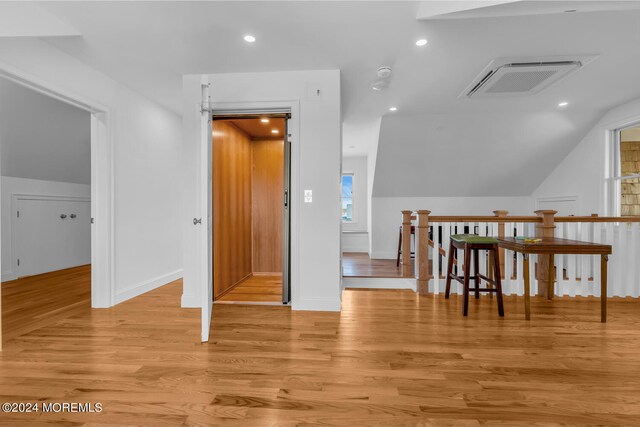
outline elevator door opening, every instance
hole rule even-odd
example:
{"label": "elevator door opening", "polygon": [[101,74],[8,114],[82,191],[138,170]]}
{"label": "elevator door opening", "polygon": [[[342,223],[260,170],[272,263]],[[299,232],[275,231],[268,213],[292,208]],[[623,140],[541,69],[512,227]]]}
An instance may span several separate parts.
{"label": "elevator door opening", "polygon": [[289,193],[290,161],[287,130],[287,115],[268,115],[256,116],[214,116],[212,130],[212,149],[213,273],[213,293],[215,303],[277,304],[290,303],[289,265]]}

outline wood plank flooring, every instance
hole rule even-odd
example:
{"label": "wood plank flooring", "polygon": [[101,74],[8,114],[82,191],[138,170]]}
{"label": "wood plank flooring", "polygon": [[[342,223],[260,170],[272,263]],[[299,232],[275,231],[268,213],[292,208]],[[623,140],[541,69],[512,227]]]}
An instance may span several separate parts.
{"label": "wood plank flooring", "polygon": [[76,314],[87,312],[91,305],[91,265],[78,267],[37,275],[2,283],[2,337],[4,342],[18,336]]}
{"label": "wood plank flooring", "polygon": [[241,283],[229,292],[216,301],[218,303],[228,303],[232,302],[239,303],[282,303],[282,275],[253,274],[253,276]]}
{"label": "wood plank flooring", "polygon": [[342,257],[343,267],[343,277],[366,277],[389,278],[399,278],[403,277],[402,270],[402,263],[398,268],[396,265],[396,260],[382,259],[371,259],[367,253],[353,253],[345,252]]}
{"label": "wood plank flooring", "polygon": [[0,401],[101,402],[105,410],[99,413],[0,414],[0,424],[10,426],[56,425],[249,426],[420,426],[443,425],[470,426],[529,426],[533,425],[628,426],[640,424],[640,306],[638,300],[611,300],[609,323],[600,324],[598,300],[558,298],[554,301],[532,300],[533,322],[524,322],[522,298],[505,297],[506,318],[498,318],[494,298],[471,299],[469,318],[463,318],[459,298],[421,297],[408,290],[344,290],[342,313],[293,311],[283,306],[214,305],[210,343],[199,344],[200,310],[179,308],[182,284],[178,281],[108,309],[89,310],[9,341],[0,357]]}

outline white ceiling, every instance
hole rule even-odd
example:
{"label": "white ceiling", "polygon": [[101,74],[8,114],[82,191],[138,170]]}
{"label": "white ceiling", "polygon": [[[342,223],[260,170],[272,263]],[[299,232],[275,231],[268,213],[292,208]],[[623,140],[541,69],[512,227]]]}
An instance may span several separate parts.
{"label": "white ceiling", "polygon": [[0,77],[0,172],[4,176],[83,184],[90,184],[91,176],[90,143],[90,114],[84,111],[16,84]]}
{"label": "white ceiling", "polygon": [[[476,162],[491,163],[494,138],[510,141],[511,148],[501,160],[508,165],[516,165],[529,144],[541,143],[536,159],[542,165],[525,170],[519,179],[526,183],[515,188],[517,180],[497,183],[488,178],[481,193],[524,194],[538,184],[607,109],[640,96],[637,77],[640,66],[640,2],[572,1],[535,2],[520,1],[432,16],[443,10],[443,2],[355,1],[351,2],[40,2],[45,10],[81,33],[82,37],[50,37],[47,41],[173,110],[180,112],[181,74],[316,69],[341,69],[344,124],[354,130],[383,116],[376,177],[376,193],[387,194],[381,183],[391,181],[405,165],[420,160],[425,170],[436,170],[440,159],[432,154],[454,139],[461,149],[476,153]],[[535,96],[505,99],[461,99],[457,96],[493,58],[517,56],[592,55],[599,57],[586,67]],[[388,90],[376,94],[369,88],[380,65],[393,66],[393,79]],[[361,154],[376,146],[376,141],[345,137],[345,154]],[[455,128],[470,115],[476,115],[477,137],[461,140]],[[446,116],[446,126],[427,140],[422,133],[434,117]],[[533,122],[546,130],[542,139],[524,136],[521,132]],[[445,193],[453,196],[468,192],[462,182],[455,181]],[[247,44],[241,37],[249,32],[257,37],[257,43]],[[435,189],[421,186],[413,195],[432,194]],[[414,44],[416,39],[425,37],[430,42],[421,49]],[[389,147],[408,157],[399,158],[386,154]],[[559,112],[557,102],[567,99],[569,106]],[[421,159],[406,150],[418,146]],[[399,107],[396,113],[387,112],[391,105]],[[387,119],[391,113],[399,119]],[[402,129],[393,127],[402,122]]]}

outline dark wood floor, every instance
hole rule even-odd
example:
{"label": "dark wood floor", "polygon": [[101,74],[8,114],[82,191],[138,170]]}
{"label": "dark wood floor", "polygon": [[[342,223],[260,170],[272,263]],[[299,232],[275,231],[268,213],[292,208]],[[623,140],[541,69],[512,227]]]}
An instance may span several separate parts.
{"label": "dark wood floor", "polygon": [[344,290],[342,312],[302,312],[279,306],[214,305],[210,343],[199,344],[200,310],[179,308],[182,284],[178,281],[108,309],[88,309],[9,341],[0,357],[0,401],[5,402],[101,402],[105,410],[99,413],[0,414],[0,425],[78,425],[107,426],[120,425],[181,426],[194,425],[263,426],[419,426],[442,425],[471,426],[489,425],[502,426],[631,426],[640,424],[640,306],[638,301],[611,300],[609,323],[599,323],[599,300],[559,298],[553,301],[533,299],[534,321],[524,322],[522,298],[506,297],[506,318],[498,318],[493,298],[471,299],[469,318],[463,318],[458,298],[421,297],[410,291],[386,290]]}
{"label": "dark wood floor", "polygon": [[254,274],[252,277],[241,283],[215,302],[219,303],[282,303],[282,275],[276,275]]}
{"label": "dark wood floor", "polygon": [[396,265],[396,260],[380,259],[371,259],[367,253],[355,253],[345,252],[342,257],[343,267],[343,277],[363,277],[386,278],[399,278],[403,277],[402,272],[402,263],[398,268]]}
{"label": "dark wood floor", "polygon": [[77,314],[86,312],[91,305],[91,265],[78,267],[37,275],[2,283],[2,332],[3,342],[41,327],[53,324],[57,321]]}

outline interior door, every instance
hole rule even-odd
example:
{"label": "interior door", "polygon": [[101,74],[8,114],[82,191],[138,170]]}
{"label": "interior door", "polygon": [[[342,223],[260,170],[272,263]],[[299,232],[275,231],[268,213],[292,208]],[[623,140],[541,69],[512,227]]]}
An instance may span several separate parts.
{"label": "interior door", "polygon": [[291,144],[288,129],[288,116],[285,120],[284,143],[284,198],[283,221],[283,239],[282,292],[282,303],[286,304],[290,302],[291,298],[290,269],[290,241],[291,195]]}
{"label": "interior door", "polygon": [[199,160],[199,184],[200,218],[194,218],[194,225],[199,226],[198,235],[200,250],[198,251],[201,283],[201,342],[207,342],[209,338],[213,301],[213,249],[212,244],[213,240],[212,215],[212,117],[210,105],[209,84],[202,84],[201,130]]}

